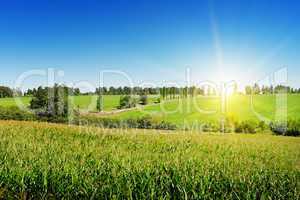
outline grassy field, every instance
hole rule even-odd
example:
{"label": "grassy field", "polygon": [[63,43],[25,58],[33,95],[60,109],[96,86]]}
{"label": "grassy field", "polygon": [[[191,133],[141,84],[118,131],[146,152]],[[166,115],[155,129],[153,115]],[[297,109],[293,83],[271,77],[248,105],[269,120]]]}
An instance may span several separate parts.
{"label": "grassy field", "polygon": [[[97,95],[88,95],[86,96],[75,96],[70,98],[74,100],[73,101],[75,106],[73,107],[78,108],[78,106],[80,110],[85,111],[96,111]],[[117,108],[119,106],[120,96],[118,95],[106,95],[104,96],[103,97],[103,107],[105,111],[110,111]]]}
{"label": "grassy field", "polygon": [[[14,98],[0,98],[0,106],[8,107],[12,106],[16,106],[16,103]],[[29,106],[31,99],[31,97],[22,97],[20,98],[24,105]]]}
{"label": "grassy field", "polygon": [[128,130],[124,133],[117,129],[106,130],[31,122],[0,121],[0,198],[37,199],[54,198],[75,199],[169,199],[173,198],[188,199],[194,198],[207,199],[260,199],[299,199],[300,191],[299,185],[300,179],[300,138],[274,136],[266,134],[247,135],[229,134],[225,135],[197,134],[178,132],[161,132],[141,130]]}
{"label": "grassy field", "polygon": [[[160,119],[179,125],[183,125],[184,122],[191,123],[198,121],[219,121],[223,115],[234,118],[236,120],[259,120],[255,112],[260,115],[271,120],[275,119],[277,107],[276,102],[276,97],[272,95],[261,95],[253,97],[253,103],[251,106],[251,100],[250,96],[241,95],[239,96],[235,96],[229,97],[225,112],[222,114],[221,101],[220,97],[215,97],[201,96],[194,99],[173,100],[164,102],[159,105],[152,105],[144,108],[121,113],[114,115],[114,117],[124,119],[146,115],[150,115],[156,118]],[[288,95],[287,104],[287,114],[288,118],[299,119],[300,107],[300,95]]]}
{"label": "grassy field", "polygon": [[[96,111],[96,107],[97,97],[96,95],[85,95],[81,96],[76,96],[70,97],[70,102],[72,102],[74,108],[78,108],[83,111]],[[110,111],[114,109],[116,109],[119,104],[120,96],[118,95],[105,95],[104,98],[104,110],[106,111]],[[3,106],[14,106],[16,105],[15,100],[14,98],[0,98],[0,105]],[[32,98],[30,97],[20,97],[21,100],[25,106],[29,106],[30,102]]]}
{"label": "grassy field", "polygon": [[[253,105],[251,105],[250,96],[241,95],[239,96],[231,96],[228,100],[225,112],[222,114],[221,101],[219,97],[200,96],[196,98],[187,100],[188,99],[170,100],[154,105],[150,105],[137,109],[106,116],[108,117],[124,119],[142,117],[140,116],[150,115],[159,120],[163,120],[181,126],[185,123],[191,124],[195,122],[200,122],[219,121],[223,115],[233,118],[238,121],[247,120],[257,120],[259,119],[255,113],[268,119],[273,120],[275,119],[277,107],[275,95],[259,95],[253,97]],[[82,111],[96,111],[96,106],[97,96],[75,96],[72,100],[74,108],[78,108]],[[287,104],[287,110],[288,118],[299,119],[300,107],[300,95],[288,95]],[[119,104],[120,96],[116,95],[104,95],[104,111],[111,111],[116,109]],[[14,99],[10,98],[6,98],[4,99],[0,99],[0,105],[7,106],[15,105]],[[29,105],[30,99],[31,98],[26,97],[21,98],[25,105]],[[158,97],[151,96],[149,103],[152,103]]]}
{"label": "grassy field", "polygon": [[[78,107],[82,112],[87,111],[85,112],[92,111],[96,111],[96,109],[97,95],[83,95],[81,96],[71,96],[70,98],[70,102],[72,102],[73,107],[77,109]],[[110,111],[115,110],[119,106],[120,96],[121,95],[104,95],[103,98],[104,106],[103,104],[104,111]],[[0,98],[0,106],[5,106],[7,107],[16,105],[15,99],[13,98]],[[21,100],[25,106],[29,106],[30,105],[31,97],[20,97]],[[153,103],[157,98],[157,96],[149,96],[149,103]]]}

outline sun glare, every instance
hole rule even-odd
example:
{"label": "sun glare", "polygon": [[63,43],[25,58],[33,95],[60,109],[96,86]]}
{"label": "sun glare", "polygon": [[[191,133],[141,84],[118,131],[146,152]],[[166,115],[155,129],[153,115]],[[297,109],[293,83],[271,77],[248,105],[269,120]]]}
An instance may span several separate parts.
{"label": "sun glare", "polygon": [[235,92],[235,91],[234,87],[230,87],[226,88],[225,94],[227,97],[232,96]]}

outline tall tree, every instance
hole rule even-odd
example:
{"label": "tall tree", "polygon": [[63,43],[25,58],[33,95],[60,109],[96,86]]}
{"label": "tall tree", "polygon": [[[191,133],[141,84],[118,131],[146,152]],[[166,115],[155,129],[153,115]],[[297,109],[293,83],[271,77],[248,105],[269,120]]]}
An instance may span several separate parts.
{"label": "tall tree", "polygon": [[103,88],[100,87],[98,93],[97,102],[97,106],[96,107],[97,111],[102,112],[103,110],[103,98],[102,91],[103,93]]}
{"label": "tall tree", "polygon": [[252,94],[252,87],[248,85],[248,86],[245,87],[245,93],[248,95]]}
{"label": "tall tree", "polygon": [[0,98],[11,97],[13,97],[13,90],[8,87],[2,86],[0,86]]}

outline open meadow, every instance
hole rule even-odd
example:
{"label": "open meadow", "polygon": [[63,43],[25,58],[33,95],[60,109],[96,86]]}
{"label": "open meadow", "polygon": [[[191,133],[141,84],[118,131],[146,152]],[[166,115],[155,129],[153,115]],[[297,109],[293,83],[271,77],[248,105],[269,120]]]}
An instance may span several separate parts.
{"label": "open meadow", "polygon": [[[103,117],[125,119],[137,118],[144,116],[151,116],[158,120],[163,120],[181,126],[185,123],[191,123],[199,121],[204,122],[216,121],[220,120],[222,116],[229,117],[239,121],[246,120],[254,120],[258,121],[260,116],[270,120],[274,120],[276,116],[277,104],[275,95],[255,95],[251,105],[251,96],[245,95],[235,95],[229,97],[226,105],[226,109],[224,113],[221,112],[221,98],[212,96],[200,96],[193,98],[167,100],[163,101],[159,104],[152,104],[159,97],[155,96],[149,96],[149,105],[137,107],[137,108],[122,112],[110,115],[106,115]],[[96,108],[97,96],[93,95],[86,95],[84,96],[78,96],[70,97],[73,106],[72,107],[80,110],[83,112],[96,112]],[[287,97],[287,102],[286,106],[287,110],[287,117],[290,119],[299,119],[300,107],[300,95],[296,94],[289,94]],[[120,100],[120,95],[103,95],[104,111],[108,111],[117,110]],[[13,98],[0,98],[0,106],[6,107],[15,105],[15,102]],[[21,100],[29,107],[30,97],[21,97]]]}
{"label": "open meadow", "polygon": [[[82,95],[80,96],[71,96],[69,97],[74,109],[79,109],[83,111],[96,111],[96,109],[97,95]],[[117,108],[118,104],[119,106],[120,96],[118,95],[105,95],[104,98],[104,104],[103,106],[105,111],[110,111]],[[0,98],[0,106],[4,106],[7,107],[12,106],[16,106],[16,103],[14,98]],[[18,97],[25,106],[29,107],[32,97]]]}
{"label": "open meadow", "polygon": [[[78,96],[69,96],[69,101],[74,109],[78,109],[83,112],[96,112],[97,97],[99,97],[96,95],[82,95]],[[103,95],[103,107],[104,111],[110,111],[115,110],[119,107],[120,99],[121,95]],[[16,106],[16,102],[14,98],[0,98],[0,106],[8,107],[12,106]],[[32,97],[16,97],[19,98],[25,107],[29,107]],[[156,99],[157,100],[158,96],[152,95],[154,96],[149,96],[149,103],[153,103]]]}
{"label": "open meadow", "polygon": [[[173,123],[177,125],[182,126],[184,123],[191,124],[198,121],[205,122],[215,122],[220,120],[222,116],[232,118],[237,121],[250,120],[259,121],[261,116],[272,121],[276,119],[277,111],[278,109],[275,95],[257,95],[253,96],[253,100],[251,104],[251,96],[245,95],[235,95],[229,97],[225,108],[225,112],[222,114],[221,97],[199,96],[195,98],[182,99],[168,100],[156,105],[151,105],[124,112],[119,113],[109,117],[124,119],[135,118],[150,115],[158,120],[162,120]],[[286,110],[288,119],[299,119],[300,107],[300,95],[288,95],[287,98]]]}
{"label": "open meadow", "polygon": [[178,132],[147,130],[134,130],[102,129],[30,122],[0,121],[0,198],[35,199],[72,199],[76,198],[85,199],[168,199],[172,198],[182,199],[298,199],[300,194],[299,182],[300,178],[300,138],[290,137],[274,136],[267,134],[201,134],[185,132]]}

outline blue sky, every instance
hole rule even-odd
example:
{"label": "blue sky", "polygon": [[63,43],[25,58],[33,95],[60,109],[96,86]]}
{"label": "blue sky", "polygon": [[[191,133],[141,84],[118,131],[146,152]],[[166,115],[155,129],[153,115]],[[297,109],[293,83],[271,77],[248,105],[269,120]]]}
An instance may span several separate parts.
{"label": "blue sky", "polygon": [[[87,0],[83,1],[45,0],[10,0],[1,2],[0,11],[0,63],[1,69],[0,84],[13,86],[18,76],[24,72],[35,69],[45,70],[49,68],[64,71],[64,77],[60,77],[57,81],[71,82],[88,81],[96,85],[99,81],[99,71],[104,70],[120,70],[126,72],[133,80],[135,85],[146,81],[156,85],[164,84],[170,81],[183,83],[185,79],[185,71],[188,66],[191,72],[191,81],[196,83],[202,80],[219,81],[235,80],[242,86],[262,79],[271,74],[282,67],[288,67],[290,86],[300,87],[300,63],[299,59],[300,45],[300,2],[296,0],[249,1],[245,0],[213,0],[178,1],[172,0],[153,1],[147,0]],[[24,88],[36,86],[45,83],[45,77],[32,77],[24,82]],[[121,77],[106,77],[105,85],[126,84]]]}

